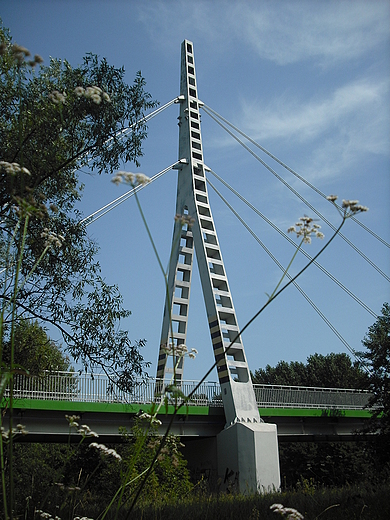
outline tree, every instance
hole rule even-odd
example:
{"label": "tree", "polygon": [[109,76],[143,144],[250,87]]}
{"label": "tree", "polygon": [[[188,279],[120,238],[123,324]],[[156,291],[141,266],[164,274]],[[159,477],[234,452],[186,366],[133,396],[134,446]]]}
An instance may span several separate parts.
{"label": "tree", "polygon": [[252,377],[253,383],[264,384],[307,386],[338,388],[366,388],[368,383],[368,377],[366,372],[362,368],[362,363],[359,361],[352,362],[349,356],[344,353],[331,353],[326,355],[316,354],[309,356],[306,364],[301,362],[289,362],[281,361],[274,367],[267,365],[265,369],[257,369]]}
{"label": "tree", "polygon": [[[285,486],[295,486],[299,487],[310,485],[338,486],[371,480],[383,475],[377,468],[378,458],[375,450],[370,442],[355,442],[343,443],[323,442],[319,443],[313,442],[282,442],[279,447],[281,470]],[[361,361],[352,362],[351,358],[345,353],[331,353],[327,355],[315,354],[308,357],[306,363],[281,361],[274,367],[267,365],[265,369],[256,370],[252,377],[253,383],[266,384],[309,386],[339,388],[368,388],[369,380],[367,372],[363,369]]]}
{"label": "tree", "polygon": [[363,346],[368,350],[361,352],[362,357],[366,360],[370,372],[369,381],[369,387],[373,394],[368,405],[372,408],[373,414],[370,429],[374,431],[380,430],[380,444],[383,449],[381,450],[388,463],[390,463],[390,305],[384,302],[380,316],[378,316],[377,320],[369,329],[362,342]]}
{"label": "tree", "polygon": [[[69,359],[64,354],[54,341],[49,338],[45,330],[41,327],[37,321],[29,321],[22,318],[16,325],[14,334],[15,344],[15,360],[16,364],[27,370],[30,375],[41,375],[46,371],[69,371],[71,367]],[[9,364],[10,360],[10,342],[3,344],[3,361]]]}
{"label": "tree", "polygon": [[[0,26],[0,148],[0,263],[5,276],[1,294],[4,325],[26,318],[52,324],[61,331],[66,348],[76,361],[91,369],[100,367],[120,384],[130,389],[136,375],[141,375],[147,365],[139,352],[144,341],[131,342],[128,333],[119,329],[119,322],[131,313],[122,307],[122,298],[116,285],[108,285],[102,277],[99,264],[94,258],[98,247],[88,236],[75,205],[80,200],[83,188],[77,172],[85,165],[98,173],[113,173],[122,162],[133,161],[137,166],[142,155],[142,142],[146,136],[146,127],[143,117],[146,110],[156,105],[144,88],[146,82],[139,71],[131,87],[124,82],[124,68],[115,68],[93,54],[88,54],[81,65],[74,68],[65,60],[51,59],[49,66],[40,66],[42,59],[38,56],[28,61],[29,51],[13,43],[8,31]],[[15,299],[13,295],[15,277],[18,271],[21,283]],[[17,307],[15,316],[11,311],[13,304]],[[28,223],[25,234],[22,224]]]}

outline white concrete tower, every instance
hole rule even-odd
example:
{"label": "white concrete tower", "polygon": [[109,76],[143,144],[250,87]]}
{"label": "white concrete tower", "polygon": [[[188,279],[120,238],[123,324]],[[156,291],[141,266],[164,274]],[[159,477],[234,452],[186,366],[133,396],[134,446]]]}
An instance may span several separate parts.
{"label": "white concrete tower", "polygon": [[[201,103],[198,98],[193,43],[187,40],[182,43],[181,54],[180,107],[179,126],[179,162],[176,214],[182,217],[176,217],[173,234],[173,242],[168,275],[168,285],[165,305],[157,373],[157,378],[165,378],[173,369],[167,365],[168,358],[164,346],[173,342],[176,346],[185,343],[186,339],[194,247],[196,254],[219,380],[221,387],[227,428],[218,436],[218,463],[220,474],[227,467],[239,474],[240,487],[253,489],[273,487],[278,488],[280,484],[276,426],[261,423],[242,340],[239,336],[239,329],[209,201],[206,183],[199,110]],[[179,384],[183,373],[183,359],[176,368],[176,379]],[[267,460],[268,476],[261,469],[264,465],[264,460],[260,461],[258,455]],[[193,219],[190,226],[187,219]],[[263,439],[259,441],[259,433]],[[264,444],[261,449],[259,442]]]}

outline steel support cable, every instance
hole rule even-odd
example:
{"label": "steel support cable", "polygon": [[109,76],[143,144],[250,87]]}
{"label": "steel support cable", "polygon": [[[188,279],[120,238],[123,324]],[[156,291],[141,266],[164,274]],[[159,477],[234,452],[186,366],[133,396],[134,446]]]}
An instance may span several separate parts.
{"label": "steel support cable", "polygon": [[[358,361],[361,362],[364,368],[363,362],[355,351],[329,320],[311,299],[299,285],[295,280],[293,284],[296,288],[321,318],[337,337]],[[223,196],[215,186],[207,178],[206,181],[237,218],[240,222],[247,230],[280,269],[285,273],[285,269],[281,264],[256,234]],[[287,272],[286,276],[290,281],[293,277]],[[297,247],[295,243],[295,247]]]}
{"label": "steel support cable", "polygon": [[[209,172],[235,195],[268,224],[284,238],[296,249],[296,243],[285,233],[281,230],[269,219],[254,206],[223,179],[211,169],[207,168]],[[353,299],[376,319],[379,316],[371,309],[359,298],[327,270],[318,262],[314,260],[313,264],[317,267]],[[300,249],[300,252],[310,261],[312,258],[304,249]]]}
{"label": "steel support cable", "polygon": [[[104,143],[110,146],[110,142],[117,138],[121,139],[133,129],[137,125],[147,122],[162,112],[167,108],[173,104],[180,102],[180,95],[164,105],[158,108],[145,116],[131,125],[119,131],[113,136],[107,139]],[[90,157],[87,162],[92,159]]]}
{"label": "steel support cable", "polygon": [[[312,189],[321,196],[326,199],[327,196],[321,191],[278,158],[251,138],[250,137],[211,108],[204,104],[199,106],[205,109],[205,112],[211,117],[210,111],[211,112],[220,119],[233,129],[279,164]],[[353,221],[363,228],[365,231],[369,233],[375,238],[387,247],[390,248],[390,243],[386,242],[385,240],[355,217],[351,217]],[[338,205],[339,209],[342,208]]]}
{"label": "steel support cable", "polygon": [[[171,105],[179,102],[179,97],[175,98],[164,105],[158,108],[149,114],[148,114],[128,127],[119,131],[115,136],[121,138],[131,131],[133,128],[135,126],[142,123],[145,123],[152,119],[158,115]],[[110,141],[114,139],[114,137],[110,137],[106,142]]]}
{"label": "steel support cable", "polygon": [[[209,116],[214,120],[245,149],[269,171],[293,193],[318,216],[334,231],[336,231],[336,227],[329,221],[311,204],[291,186],[274,170],[266,163],[252,150],[240,139],[235,135],[211,114],[206,111]],[[390,277],[385,273],[371,260],[356,246],[344,235],[340,231],[339,236],[351,247],[382,276],[388,281],[390,282]]]}
{"label": "steel support cable", "polygon": [[80,221],[80,224],[86,223],[84,224],[87,226],[94,222],[125,201],[132,197],[135,193],[139,191],[159,178],[172,169],[180,163],[180,161],[174,163],[151,177],[149,182],[145,184],[141,184],[136,186],[122,195],[91,214]]}

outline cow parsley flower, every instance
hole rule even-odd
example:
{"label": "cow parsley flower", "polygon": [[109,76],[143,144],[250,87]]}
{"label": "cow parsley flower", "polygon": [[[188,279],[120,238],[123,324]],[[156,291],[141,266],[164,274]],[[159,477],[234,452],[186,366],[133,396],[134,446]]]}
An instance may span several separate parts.
{"label": "cow parsley flower", "polygon": [[284,507],[282,504],[276,503],[272,505],[271,504],[270,508],[273,512],[279,514],[284,517],[288,520],[304,520],[304,516],[298,511],[296,509]]}
{"label": "cow parsley flower", "polygon": [[45,243],[45,247],[52,247],[61,248],[65,238],[63,235],[52,232],[46,228],[45,227],[41,234],[41,237],[46,239]]}
{"label": "cow parsley flower", "polygon": [[57,90],[53,90],[49,95],[49,99],[55,104],[66,104],[66,97],[67,97],[65,92],[62,92],[62,93]]}
{"label": "cow parsley flower", "polygon": [[298,222],[293,226],[289,227],[287,231],[289,233],[296,233],[297,237],[302,239],[304,243],[311,244],[311,237],[313,236],[320,239],[324,239],[324,234],[318,230],[321,228],[318,224],[313,223],[313,218],[306,216],[300,218]]}
{"label": "cow parsley flower", "polygon": [[146,174],[140,173],[135,173],[123,171],[118,171],[115,175],[112,180],[113,183],[117,185],[122,183],[129,184],[134,188],[135,186],[145,185],[150,182],[150,178],[145,175]]}

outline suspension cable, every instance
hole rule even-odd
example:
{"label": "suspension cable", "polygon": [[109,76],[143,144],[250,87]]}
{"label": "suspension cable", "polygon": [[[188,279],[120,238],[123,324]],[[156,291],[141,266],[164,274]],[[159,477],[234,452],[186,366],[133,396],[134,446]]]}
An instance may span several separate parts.
{"label": "suspension cable", "polygon": [[[158,115],[171,105],[179,102],[179,95],[164,105],[158,108],[145,116],[128,127],[119,131],[115,136],[121,138],[131,131],[134,127],[142,123],[147,122],[152,119]],[[113,136],[106,141],[107,142],[114,139]]]}
{"label": "suspension cable", "polygon": [[[336,227],[323,215],[291,186],[274,170],[266,163],[252,150],[240,139],[227,128],[210,113],[207,114],[214,120],[245,149],[269,171],[293,193],[318,216],[334,231],[336,231]],[[390,277],[385,273],[342,233],[340,231],[339,236],[351,247],[383,277],[390,282]]]}
{"label": "suspension cable", "polygon": [[[270,157],[300,180],[325,199],[327,196],[321,191],[290,167],[254,140],[211,108],[204,104],[200,104],[200,108],[205,108],[206,113],[212,117],[212,115],[208,112],[212,112],[216,116],[258,148]],[[352,220],[362,227],[365,231],[369,233],[375,238],[387,247],[390,248],[390,243],[386,242],[385,240],[359,220],[356,217],[352,216]],[[340,209],[342,208],[336,204]]]}
{"label": "suspension cable", "polygon": [[[354,349],[350,345],[318,307],[298,284],[295,280],[293,284],[296,288],[326,324],[350,352],[362,365],[365,370],[367,370],[362,360]],[[257,235],[242,218],[211,182],[209,179],[206,179],[208,183],[211,187],[237,218],[241,223],[280,269],[285,273],[285,269]],[[293,277],[287,272],[286,276],[290,281]]]}
{"label": "suspension cable", "polygon": [[136,193],[162,176],[167,172],[178,167],[181,161],[174,163],[168,167],[159,172],[150,178],[149,182],[145,184],[140,184],[123,194],[121,196],[102,207],[80,221],[81,224],[85,223],[86,227],[91,224],[131,197]]}
{"label": "suspension cable", "polygon": [[[235,195],[268,224],[284,238],[296,249],[296,243],[285,233],[281,230],[269,219],[254,206],[223,179],[212,170],[207,167],[206,171],[208,171],[223,184]],[[375,318],[377,318],[377,314],[334,276],[317,261],[312,262],[327,276],[345,292],[369,313]],[[310,261],[312,258],[304,249],[300,249],[300,252]]]}

